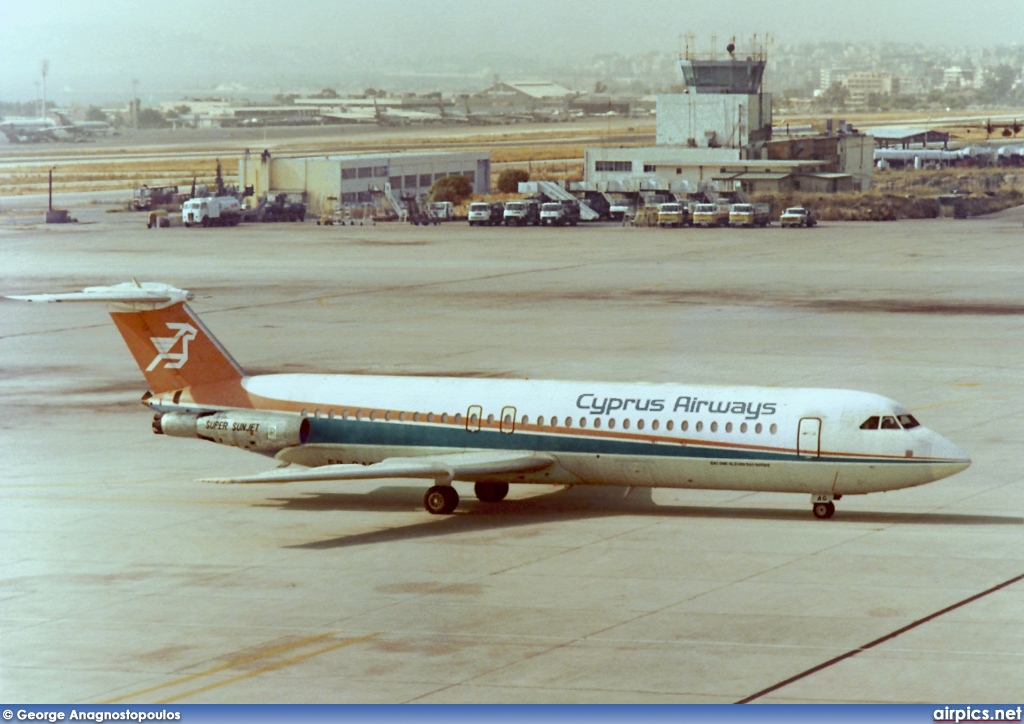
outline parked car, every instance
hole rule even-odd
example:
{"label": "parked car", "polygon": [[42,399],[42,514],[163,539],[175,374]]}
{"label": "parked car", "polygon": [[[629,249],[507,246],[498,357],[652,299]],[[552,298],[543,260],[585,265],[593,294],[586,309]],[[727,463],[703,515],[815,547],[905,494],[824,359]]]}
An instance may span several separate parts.
{"label": "parked car", "polygon": [[812,210],[797,206],[788,208],[783,213],[780,218],[781,227],[812,227],[817,223],[816,218]]}

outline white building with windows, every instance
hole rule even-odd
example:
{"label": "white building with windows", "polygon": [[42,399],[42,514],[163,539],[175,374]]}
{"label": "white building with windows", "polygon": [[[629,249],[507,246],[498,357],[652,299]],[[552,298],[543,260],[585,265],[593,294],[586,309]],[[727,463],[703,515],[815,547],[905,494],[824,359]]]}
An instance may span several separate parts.
{"label": "white building with windows", "polygon": [[274,158],[267,150],[258,155],[246,150],[239,164],[239,188],[253,187],[254,195],[272,197],[280,193],[303,196],[311,214],[327,213],[335,204],[350,205],[370,203],[389,193],[398,199],[413,197],[422,199],[434,181],[447,176],[462,175],[470,180],[476,194],[490,194],[491,161],[489,152],[417,153]]}

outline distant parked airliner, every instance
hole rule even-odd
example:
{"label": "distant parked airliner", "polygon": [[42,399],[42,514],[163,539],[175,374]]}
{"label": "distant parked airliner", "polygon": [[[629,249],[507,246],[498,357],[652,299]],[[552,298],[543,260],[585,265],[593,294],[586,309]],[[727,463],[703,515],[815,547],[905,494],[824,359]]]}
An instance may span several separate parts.
{"label": "distant parked airliner", "polygon": [[142,401],[156,412],[152,427],[157,434],[205,440],[270,455],[286,466],[260,475],[210,480],[225,483],[273,483],[405,478],[433,480],[423,499],[428,513],[451,514],[460,502],[452,481],[473,482],[479,500],[494,504],[505,498],[510,483],[716,489],[810,494],[814,516],[830,519],[840,496],[907,488],[942,479],[967,468],[971,462],[964,450],[920,424],[902,404],[875,394],[835,389],[793,389],[656,384],[312,374],[247,375],[187,305],[193,294],[164,284],[131,282],[70,293],[10,297],[31,302],[96,302],[110,304],[110,313],[150,386]]}

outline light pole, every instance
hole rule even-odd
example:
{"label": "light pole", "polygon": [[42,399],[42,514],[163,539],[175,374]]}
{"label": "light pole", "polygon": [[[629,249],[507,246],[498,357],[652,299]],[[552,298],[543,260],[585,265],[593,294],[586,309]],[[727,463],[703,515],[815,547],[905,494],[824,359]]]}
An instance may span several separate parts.
{"label": "light pole", "polygon": [[53,171],[55,170],[55,166],[49,169],[49,192],[48,207],[50,212],[54,211],[53,210],[52,201],[52,187]]}
{"label": "light pole", "polygon": [[131,112],[132,126],[135,131],[138,127],[138,86],[139,82],[138,79],[132,79],[132,85],[133,89],[132,96]]}
{"label": "light pole", "polygon": [[47,117],[46,88],[46,78],[48,73],[49,61],[44,59],[41,63],[42,87],[42,113],[41,118],[46,119]]}

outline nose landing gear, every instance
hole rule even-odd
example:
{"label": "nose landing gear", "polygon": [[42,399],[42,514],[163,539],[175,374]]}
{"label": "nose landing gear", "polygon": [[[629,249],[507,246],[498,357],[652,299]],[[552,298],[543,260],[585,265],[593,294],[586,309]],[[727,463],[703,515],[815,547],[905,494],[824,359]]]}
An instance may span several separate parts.
{"label": "nose landing gear", "polygon": [[835,506],[833,502],[834,497],[839,497],[829,494],[811,495],[812,511],[815,517],[819,519],[828,519],[834,516],[835,510]]}

